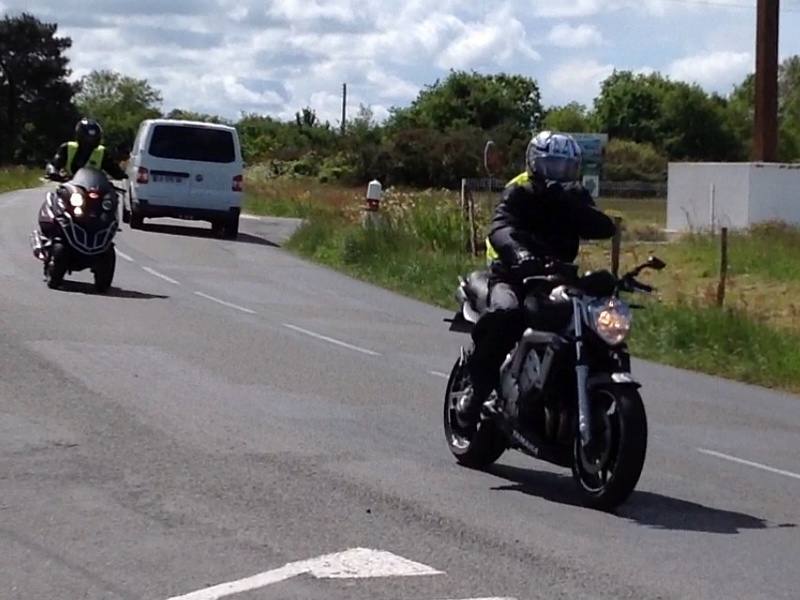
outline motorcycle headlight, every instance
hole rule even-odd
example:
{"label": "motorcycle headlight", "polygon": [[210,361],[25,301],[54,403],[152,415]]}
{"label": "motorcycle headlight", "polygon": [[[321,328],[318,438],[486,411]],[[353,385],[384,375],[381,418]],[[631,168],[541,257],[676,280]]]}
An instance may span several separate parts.
{"label": "motorcycle headlight", "polygon": [[78,193],[72,193],[70,197],[70,204],[74,207],[79,207],[83,206],[84,202],[83,196]]}
{"label": "motorcycle headlight", "polygon": [[109,211],[113,209],[113,204],[111,200],[107,199],[103,201],[101,205],[102,207],[105,211]]}
{"label": "motorcycle headlight", "polygon": [[611,299],[595,301],[586,308],[591,326],[601,339],[610,345],[617,345],[624,341],[630,329],[632,315],[629,305],[621,299],[611,298]]}

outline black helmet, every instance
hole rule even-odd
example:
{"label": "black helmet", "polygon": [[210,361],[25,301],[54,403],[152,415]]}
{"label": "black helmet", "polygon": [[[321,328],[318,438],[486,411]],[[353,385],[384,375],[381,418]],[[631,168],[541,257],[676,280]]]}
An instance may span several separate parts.
{"label": "black helmet", "polygon": [[93,119],[84,117],[76,124],[75,131],[75,136],[79,146],[83,147],[87,146],[93,149],[99,145],[102,139],[103,132],[101,126]]}

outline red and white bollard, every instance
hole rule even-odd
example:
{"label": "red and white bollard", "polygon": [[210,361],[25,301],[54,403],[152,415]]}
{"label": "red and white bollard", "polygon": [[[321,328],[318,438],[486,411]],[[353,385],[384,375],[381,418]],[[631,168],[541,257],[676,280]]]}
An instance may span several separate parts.
{"label": "red and white bollard", "polygon": [[375,224],[379,218],[380,204],[382,197],[382,186],[380,182],[374,179],[368,183],[365,200],[363,207],[363,222],[366,224]]}

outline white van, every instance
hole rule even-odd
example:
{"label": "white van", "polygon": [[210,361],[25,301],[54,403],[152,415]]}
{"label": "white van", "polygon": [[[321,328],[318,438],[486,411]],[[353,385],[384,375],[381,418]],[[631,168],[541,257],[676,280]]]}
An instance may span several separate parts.
{"label": "white van", "polygon": [[229,237],[235,238],[238,234],[243,185],[243,162],[238,134],[234,127],[212,123],[166,119],[149,119],[141,123],[132,147],[126,170],[128,177],[128,193],[123,201],[122,218],[133,229],[140,229],[144,219],[168,217],[182,219],[210,221],[213,231],[225,231]]}

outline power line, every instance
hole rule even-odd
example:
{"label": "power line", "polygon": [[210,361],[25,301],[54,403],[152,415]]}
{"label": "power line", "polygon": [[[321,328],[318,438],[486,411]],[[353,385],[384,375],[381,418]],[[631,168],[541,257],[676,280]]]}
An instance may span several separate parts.
{"label": "power line", "polygon": [[[710,0],[662,0],[662,1],[675,4],[681,4],[698,5],[711,6],[719,8],[742,9],[753,10],[754,12],[756,8],[756,4],[737,4],[714,2]],[[781,12],[800,13],[800,7],[794,8],[781,7]]]}

